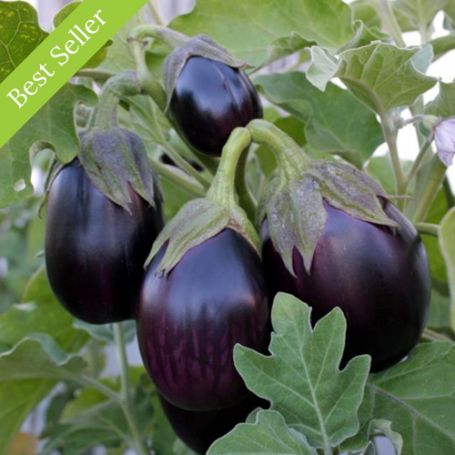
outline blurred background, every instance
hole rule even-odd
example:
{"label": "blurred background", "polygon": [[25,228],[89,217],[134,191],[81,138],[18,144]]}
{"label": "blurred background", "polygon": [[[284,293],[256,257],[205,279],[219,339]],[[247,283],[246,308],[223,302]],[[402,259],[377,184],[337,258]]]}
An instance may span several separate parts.
{"label": "blurred background", "polygon": [[[0,312],[13,303],[20,301],[20,293],[24,289],[25,283],[42,258],[37,257],[40,248],[43,231],[43,220],[36,218],[36,200],[24,206],[8,208],[0,211]],[[26,0],[38,10],[40,23],[44,29],[51,32],[54,15],[70,0]],[[161,17],[167,23],[175,16],[191,11],[195,0],[151,0],[155,6]],[[446,82],[455,80],[454,50],[432,65],[429,71],[430,75],[440,78]],[[414,159],[418,151],[418,144],[413,127],[409,126],[401,130],[399,137],[399,147],[401,158]],[[43,414],[48,403],[43,403],[27,420],[23,427],[24,432],[38,435],[43,428]],[[32,180],[37,197],[42,197],[45,176],[38,166],[33,173]],[[117,360],[114,351],[107,350],[105,374],[108,375],[117,373]],[[136,342],[132,342],[128,348],[129,359],[132,364],[141,364]],[[267,67],[266,72],[278,72],[289,65],[291,57]],[[392,455],[394,451],[386,440],[380,443],[380,455]],[[404,38],[409,45],[419,44],[419,38],[416,33],[407,33]],[[435,23],[436,36],[442,36],[445,32],[442,26],[442,17],[437,17]],[[437,92],[437,86],[425,95],[425,101],[432,99]],[[452,187],[455,188],[455,165],[449,171]],[[383,144],[376,152],[376,156],[386,154],[386,148]],[[90,453],[100,455],[105,452],[101,449]],[[350,4],[350,0],[344,0]]]}

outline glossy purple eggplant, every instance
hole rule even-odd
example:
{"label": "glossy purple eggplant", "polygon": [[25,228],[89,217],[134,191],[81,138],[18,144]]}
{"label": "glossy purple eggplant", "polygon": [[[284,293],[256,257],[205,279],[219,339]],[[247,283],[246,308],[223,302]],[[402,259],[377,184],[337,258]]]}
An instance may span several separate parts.
{"label": "glossy purple eggplant", "polygon": [[233,349],[236,343],[261,351],[265,351],[269,337],[268,323],[269,313],[266,291],[259,255],[241,235],[230,229],[225,229],[218,234],[186,252],[180,261],[168,275],[157,274],[157,267],[164,253],[164,246],[153,260],[146,274],[138,312],[138,331],[139,345],[144,363],[159,392],[170,402],[180,408],[198,411],[214,410],[232,405],[240,400],[247,392],[243,381],[235,369],[233,362]]}
{"label": "glossy purple eggplant", "polygon": [[136,307],[144,274],[143,265],[154,241],[163,225],[160,200],[154,208],[131,190],[131,214],[111,201],[94,186],[77,159],[60,171],[51,185],[48,197],[45,246],[45,253],[47,272],[50,284],[56,296],[66,309],[76,317],[86,322],[97,324],[110,323],[132,318]]}
{"label": "glossy purple eggplant", "polygon": [[261,235],[263,242],[263,265],[271,299],[279,291],[287,292],[296,296],[311,306],[313,323],[338,306],[342,309],[347,319],[347,332],[344,362],[357,355],[366,353],[372,355],[372,371],[379,371],[401,360],[417,343],[425,325],[428,310],[430,293],[430,277],[426,251],[414,227],[400,211],[390,203],[385,204],[385,213],[398,224],[398,229],[376,225],[359,220],[325,203],[328,215],[327,221],[322,235],[318,242],[309,274],[305,271],[301,255],[294,249],[293,256],[294,277],[287,271],[269,236],[267,222],[263,224]]}
{"label": "glossy purple eggplant", "polygon": [[181,136],[192,148],[201,153],[213,156],[220,156],[223,147],[233,129],[237,127],[245,126],[253,119],[262,117],[262,107],[257,91],[243,70],[231,67],[223,63],[198,56],[189,58],[179,76],[170,101],[169,112],[177,130]]}
{"label": "glossy purple eggplant", "polygon": [[266,401],[261,399],[250,393],[238,403],[230,407],[219,410],[209,411],[189,411],[178,408],[167,401],[162,397],[159,397],[164,411],[171,425],[178,437],[196,453],[205,454],[213,442],[226,434],[233,429],[236,424],[244,422],[250,413],[257,408],[267,409],[270,404]]}

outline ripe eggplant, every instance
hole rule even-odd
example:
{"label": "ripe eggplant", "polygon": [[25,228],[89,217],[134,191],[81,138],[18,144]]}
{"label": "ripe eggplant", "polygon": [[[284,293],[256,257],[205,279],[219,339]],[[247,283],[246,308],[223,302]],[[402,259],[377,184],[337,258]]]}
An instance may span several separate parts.
{"label": "ripe eggplant", "polygon": [[193,56],[187,60],[183,69],[179,75],[170,100],[169,113],[180,135],[192,148],[201,153],[213,156],[220,156],[223,147],[233,129],[237,127],[246,126],[252,119],[262,117],[262,106],[255,88],[243,70],[231,67],[223,63],[199,56]]}
{"label": "ripe eggplant", "polygon": [[138,331],[139,345],[144,363],[159,392],[171,403],[180,408],[196,411],[217,410],[234,404],[246,396],[247,390],[233,363],[233,349],[236,343],[261,351],[265,351],[269,337],[268,323],[269,313],[266,292],[259,255],[244,237],[230,229],[224,229],[220,233],[187,251],[179,262],[168,274],[158,273],[157,269],[165,250],[165,245],[153,259],[146,273],[138,313]]}
{"label": "ripe eggplant", "polygon": [[328,216],[324,230],[318,242],[309,274],[305,270],[301,255],[294,248],[293,257],[294,278],[285,267],[269,236],[267,221],[263,223],[261,235],[263,242],[263,265],[271,299],[278,291],[289,292],[312,306],[313,324],[337,306],[342,309],[347,319],[347,330],[344,362],[357,355],[366,353],[372,355],[372,371],[379,371],[401,360],[417,343],[425,325],[429,305],[430,289],[430,276],[426,252],[418,233],[406,217],[391,203],[385,201],[385,213],[398,224],[398,228],[375,225],[355,218],[325,203]]}
{"label": "ripe eggplant", "polygon": [[261,408],[265,409],[269,407],[269,403],[261,399],[250,393],[236,405],[224,409],[211,411],[189,411],[178,408],[170,403],[160,396],[160,400],[164,411],[170,423],[178,437],[194,451],[197,453],[205,454],[213,442],[226,434],[230,431],[239,423],[244,422],[250,413],[257,408]]}
{"label": "ripe eggplant", "polygon": [[94,186],[77,158],[60,171],[54,180],[49,191],[46,226],[45,255],[48,276],[50,284],[56,296],[66,309],[76,317],[88,323],[99,324],[117,322],[134,317],[134,312],[137,302],[144,273],[143,265],[153,242],[163,226],[163,219],[161,211],[161,203],[157,198],[156,209],[152,207],[131,189],[131,214],[111,201]]}

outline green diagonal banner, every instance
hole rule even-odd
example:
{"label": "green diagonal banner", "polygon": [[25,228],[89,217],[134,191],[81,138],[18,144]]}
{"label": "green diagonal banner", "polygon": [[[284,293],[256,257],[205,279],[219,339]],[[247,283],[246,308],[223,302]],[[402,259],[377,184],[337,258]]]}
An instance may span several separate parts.
{"label": "green diagonal banner", "polygon": [[23,125],[45,105],[80,68],[115,35],[118,30],[145,4],[146,0],[115,1],[111,0],[85,0],[0,84],[0,113],[2,120],[2,127],[0,131],[0,147],[6,144]]}

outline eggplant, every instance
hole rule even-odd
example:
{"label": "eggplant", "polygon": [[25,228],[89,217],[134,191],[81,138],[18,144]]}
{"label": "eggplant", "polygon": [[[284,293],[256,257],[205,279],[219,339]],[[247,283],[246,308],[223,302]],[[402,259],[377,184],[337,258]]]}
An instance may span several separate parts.
{"label": "eggplant", "polygon": [[239,423],[244,422],[250,413],[257,408],[267,409],[270,403],[257,397],[251,393],[247,393],[249,394],[238,403],[230,407],[224,409],[211,411],[189,411],[178,408],[160,396],[161,405],[168,420],[178,437],[189,447],[197,453],[205,454],[213,442],[226,434],[230,431]]}
{"label": "eggplant", "polygon": [[267,221],[263,223],[261,233],[264,271],[271,299],[280,291],[290,293],[312,306],[312,323],[316,322],[337,306],[341,308],[347,318],[347,330],[343,364],[356,355],[369,354],[372,358],[372,371],[382,370],[403,359],[417,343],[422,333],[427,318],[431,287],[428,261],[424,246],[415,228],[405,216],[390,202],[384,202],[385,213],[398,224],[397,228],[377,225],[357,219],[342,211],[324,202],[328,217],[323,232],[318,241],[309,273],[305,270],[300,253],[294,248],[293,255],[294,276],[288,271],[270,239]]}
{"label": "eggplant", "polygon": [[158,268],[167,244],[161,248],[150,264],[143,285],[137,319],[139,345],[144,364],[158,391],[168,401],[179,408],[196,411],[211,411],[233,405],[247,395],[247,390],[233,363],[233,349],[236,343],[261,351],[265,351],[269,338],[269,311],[265,285],[258,253],[242,235],[230,229],[224,229],[215,236],[188,250],[174,268],[168,273],[161,273]]}
{"label": "eggplant", "polygon": [[223,63],[199,56],[192,56],[186,62],[178,78],[170,99],[169,114],[179,134],[189,146],[198,152],[212,156],[220,156],[224,145],[232,131],[237,127],[246,126],[252,119],[262,117],[262,107],[257,91],[243,70],[231,67]]}
{"label": "eggplant", "polygon": [[117,322],[134,317],[144,273],[144,264],[153,242],[163,227],[163,219],[161,211],[161,203],[157,197],[155,209],[131,189],[130,213],[110,200],[94,186],[78,159],[75,160],[61,169],[49,188],[47,211],[45,243],[45,258],[48,277],[52,290],[65,308],[78,319],[94,324],[100,324]]}

